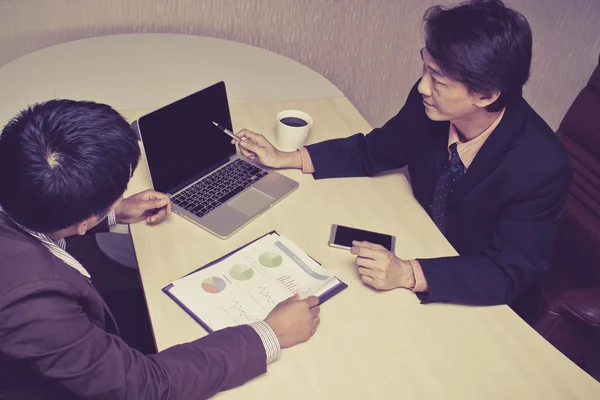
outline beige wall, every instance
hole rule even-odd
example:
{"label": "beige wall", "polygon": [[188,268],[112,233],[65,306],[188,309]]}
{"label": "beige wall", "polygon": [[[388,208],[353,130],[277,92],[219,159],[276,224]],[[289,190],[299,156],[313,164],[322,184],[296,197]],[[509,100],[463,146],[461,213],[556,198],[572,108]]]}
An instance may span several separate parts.
{"label": "beige wall", "polygon": [[[420,30],[421,17],[425,9],[438,1],[434,0],[0,0],[0,65],[40,48],[80,38],[118,33],[141,32],[170,32],[212,36],[247,43],[285,55],[310,67],[323,75],[339,87],[372,124],[380,124],[396,113],[420,71],[419,49],[422,45]],[[526,89],[526,97],[554,129],[575,96],[587,80],[597,61],[600,50],[600,0],[507,0],[508,4],[518,9],[529,19],[534,31],[534,53],[533,76]]]}

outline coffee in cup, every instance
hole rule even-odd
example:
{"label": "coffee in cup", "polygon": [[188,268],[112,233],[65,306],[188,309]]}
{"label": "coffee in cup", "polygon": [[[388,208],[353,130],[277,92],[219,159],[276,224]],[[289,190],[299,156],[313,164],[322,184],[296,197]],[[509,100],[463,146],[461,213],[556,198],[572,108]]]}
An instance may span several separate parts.
{"label": "coffee in cup", "polygon": [[277,129],[276,136],[278,149],[284,151],[294,151],[302,147],[305,143],[313,122],[312,118],[307,114],[301,111],[295,110],[287,110],[280,112],[277,116]]}

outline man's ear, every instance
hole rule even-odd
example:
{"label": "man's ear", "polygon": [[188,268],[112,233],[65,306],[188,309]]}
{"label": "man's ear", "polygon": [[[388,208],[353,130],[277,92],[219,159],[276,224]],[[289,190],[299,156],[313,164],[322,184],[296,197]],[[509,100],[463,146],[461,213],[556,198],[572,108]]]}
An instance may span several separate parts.
{"label": "man's ear", "polygon": [[88,220],[86,220],[82,222],[76,224],[76,231],[78,235],[85,235],[86,231],[87,233],[88,225]]}
{"label": "man's ear", "polygon": [[477,107],[484,108],[488,106],[493,103],[500,97],[501,93],[499,90],[492,92],[488,94],[484,94],[478,93],[474,94],[474,103]]}
{"label": "man's ear", "polygon": [[87,231],[93,229],[100,222],[104,219],[97,216],[92,216],[87,219],[81,222],[74,225],[75,226],[77,235],[83,235],[87,233]]}

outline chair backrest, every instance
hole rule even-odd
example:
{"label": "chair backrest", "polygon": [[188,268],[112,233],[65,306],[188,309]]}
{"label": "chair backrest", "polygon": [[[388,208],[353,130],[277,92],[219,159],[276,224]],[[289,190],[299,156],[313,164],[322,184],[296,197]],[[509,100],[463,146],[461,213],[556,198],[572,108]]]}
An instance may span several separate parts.
{"label": "chair backrest", "polygon": [[557,133],[563,142],[570,157],[573,168],[573,181],[567,202],[566,212],[559,228],[555,245],[555,260],[580,287],[591,287],[600,286],[600,57],[599,64],[595,69],[587,85],[579,94],[563,119]]}

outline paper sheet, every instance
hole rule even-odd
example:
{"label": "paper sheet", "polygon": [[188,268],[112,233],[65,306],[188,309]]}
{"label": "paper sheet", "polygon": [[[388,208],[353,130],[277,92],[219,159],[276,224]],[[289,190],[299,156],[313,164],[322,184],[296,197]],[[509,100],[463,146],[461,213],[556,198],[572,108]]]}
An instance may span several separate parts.
{"label": "paper sheet", "polygon": [[313,294],[318,295],[335,286],[340,282],[330,272],[318,264],[286,237],[273,233],[262,238],[229,257],[207,268],[175,281],[169,291],[187,308],[213,330],[263,320],[278,303],[299,292],[301,299]]}

